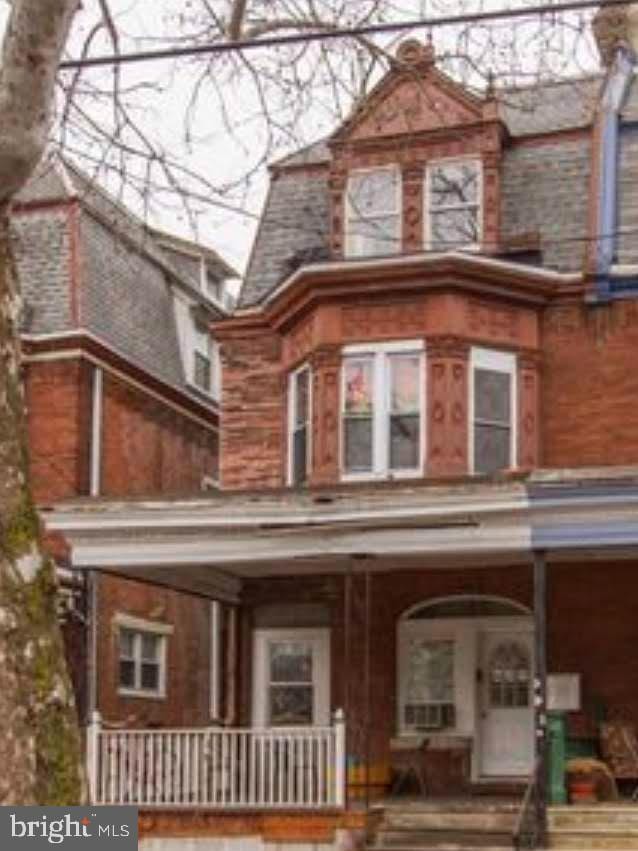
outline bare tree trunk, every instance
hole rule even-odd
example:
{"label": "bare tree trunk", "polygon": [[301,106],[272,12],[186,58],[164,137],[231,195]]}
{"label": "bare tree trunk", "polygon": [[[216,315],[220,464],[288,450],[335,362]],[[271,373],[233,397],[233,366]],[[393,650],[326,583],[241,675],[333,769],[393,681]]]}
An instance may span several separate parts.
{"label": "bare tree trunk", "polygon": [[77,804],[81,796],[81,754],[79,730],[56,611],[56,584],[51,561],[43,553],[39,524],[29,488],[27,432],[20,364],[19,328],[20,294],[11,253],[7,206],[31,174],[43,152],[48,133],[58,62],[79,0],[14,0],[3,45],[0,72],[0,113],[3,117],[0,133],[0,389],[0,804]]}

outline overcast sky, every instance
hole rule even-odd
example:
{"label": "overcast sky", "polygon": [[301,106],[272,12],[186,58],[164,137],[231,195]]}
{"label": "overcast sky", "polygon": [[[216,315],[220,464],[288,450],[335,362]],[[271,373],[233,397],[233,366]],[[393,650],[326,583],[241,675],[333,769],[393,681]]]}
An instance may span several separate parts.
{"label": "overcast sky", "polygon": [[[204,176],[214,187],[223,188],[250,172],[250,177],[241,186],[210,197],[247,211],[247,215],[236,214],[208,204],[193,202],[187,215],[175,197],[151,195],[149,208],[144,208],[137,193],[124,185],[122,199],[153,224],[192,239],[194,221],[198,238],[218,251],[242,273],[249,253],[267,185],[267,171],[263,165],[252,171],[266,145],[266,133],[253,87],[240,80],[228,85],[217,96],[212,87],[203,90],[188,136],[185,140],[185,112],[205,60],[185,62],[155,62],[121,68],[121,84],[123,91],[136,86],[144,87],[130,96],[135,103],[135,116],[146,134],[193,172]],[[187,13],[199,0],[109,0],[120,30],[122,52],[162,47],[161,39],[179,32],[179,14]],[[555,74],[574,73],[591,66],[590,49],[573,48],[574,34],[568,31],[549,40],[528,38],[526,48],[511,52],[511,27],[501,26],[496,47],[491,46],[490,67],[496,63],[509,70],[514,58],[523,72],[542,66]],[[336,123],[335,105],[328,86],[323,93],[315,90],[304,113],[294,118],[294,139],[286,132],[277,133],[278,154],[326,134]],[[438,12],[459,14],[464,11],[505,6],[504,0],[399,0],[392,6],[394,19],[412,19]],[[76,57],[98,17],[97,0],[85,0],[83,9],[77,17],[68,53]],[[84,139],[72,136],[67,141],[79,165],[91,172],[94,147]],[[112,69],[98,69],[86,72],[85,80],[109,90],[113,77]],[[108,123],[112,109],[107,95],[94,104],[85,101],[97,121]],[[113,52],[107,39],[97,37],[92,44],[92,55]],[[477,36],[472,50],[485,62],[487,35]],[[435,31],[436,48],[452,43],[452,33]],[[540,0],[511,0],[508,6],[533,5]],[[111,179],[109,189],[120,190],[122,181]],[[353,7],[365,0],[351,0]],[[582,19],[575,21],[582,29]],[[234,125],[231,136],[228,124]]]}

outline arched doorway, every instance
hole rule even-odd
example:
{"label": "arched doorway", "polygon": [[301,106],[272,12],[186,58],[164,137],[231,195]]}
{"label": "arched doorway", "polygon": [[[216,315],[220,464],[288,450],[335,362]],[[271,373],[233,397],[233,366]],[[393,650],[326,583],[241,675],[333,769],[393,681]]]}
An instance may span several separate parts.
{"label": "arched doorway", "polygon": [[397,729],[401,736],[425,735],[431,742],[450,736],[461,737],[472,742],[472,779],[527,776],[532,769],[534,752],[533,672],[533,621],[529,609],[514,601],[494,596],[458,595],[419,603],[403,613],[398,622],[398,640]]}

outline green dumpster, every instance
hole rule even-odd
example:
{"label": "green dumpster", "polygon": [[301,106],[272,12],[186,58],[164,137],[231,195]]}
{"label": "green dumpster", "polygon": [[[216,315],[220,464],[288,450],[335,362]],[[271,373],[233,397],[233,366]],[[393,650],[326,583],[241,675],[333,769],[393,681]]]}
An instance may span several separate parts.
{"label": "green dumpster", "polygon": [[566,783],[567,733],[566,716],[564,712],[552,711],[548,713],[547,726],[548,770],[548,796],[550,804],[563,804],[567,802]]}

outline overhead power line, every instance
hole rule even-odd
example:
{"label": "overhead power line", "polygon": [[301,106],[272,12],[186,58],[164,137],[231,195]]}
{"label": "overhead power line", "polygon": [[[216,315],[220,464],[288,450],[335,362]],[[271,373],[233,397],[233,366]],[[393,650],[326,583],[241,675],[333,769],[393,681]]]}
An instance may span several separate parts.
{"label": "overhead power line", "polygon": [[586,10],[603,6],[607,8],[631,5],[631,0],[566,0],[566,2],[548,3],[534,6],[455,15],[441,16],[399,22],[367,25],[348,28],[323,29],[314,31],[246,40],[217,41],[205,44],[64,60],[59,64],[62,70],[137,63],[203,55],[211,55],[292,45],[303,43],[332,41],[343,39],[396,33],[418,29],[432,29],[463,24],[479,24],[502,20],[522,19],[542,15],[554,15]]}

